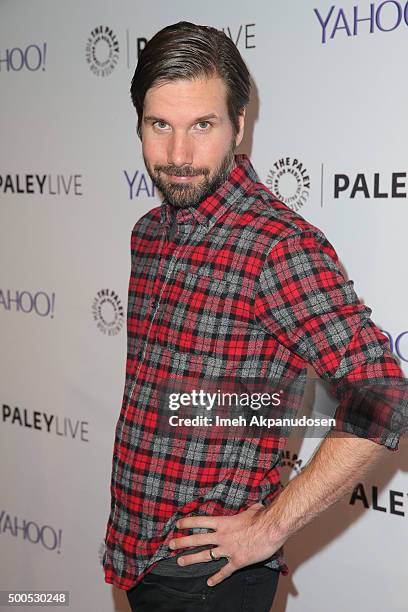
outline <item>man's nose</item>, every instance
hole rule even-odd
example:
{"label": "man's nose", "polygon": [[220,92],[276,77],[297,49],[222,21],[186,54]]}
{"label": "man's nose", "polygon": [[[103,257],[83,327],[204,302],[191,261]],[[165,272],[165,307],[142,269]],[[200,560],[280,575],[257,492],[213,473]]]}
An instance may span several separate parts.
{"label": "man's nose", "polygon": [[168,164],[176,166],[182,166],[188,164],[192,164],[193,160],[192,149],[192,144],[187,134],[179,133],[178,134],[174,133],[171,138],[169,143],[168,150]]}

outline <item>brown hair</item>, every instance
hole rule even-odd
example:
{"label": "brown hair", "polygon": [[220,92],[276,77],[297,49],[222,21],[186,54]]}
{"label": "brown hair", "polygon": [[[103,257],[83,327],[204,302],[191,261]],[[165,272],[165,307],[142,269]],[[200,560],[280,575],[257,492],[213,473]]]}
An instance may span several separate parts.
{"label": "brown hair", "polygon": [[236,134],[239,130],[238,117],[249,102],[250,90],[250,77],[247,67],[236,46],[226,34],[212,27],[198,25],[183,21],[164,28],[154,35],[145,46],[139,58],[131,84],[130,90],[132,102],[137,111],[138,117],[137,131],[140,138],[145,95],[147,91],[156,84],[179,79],[191,79],[218,76],[224,81],[227,89],[227,104],[229,116]]}

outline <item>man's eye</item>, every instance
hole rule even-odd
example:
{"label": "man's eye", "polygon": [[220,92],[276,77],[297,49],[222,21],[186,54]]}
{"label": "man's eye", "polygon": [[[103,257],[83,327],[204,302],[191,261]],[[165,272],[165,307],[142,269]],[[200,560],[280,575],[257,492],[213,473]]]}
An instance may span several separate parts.
{"label": "man's eye", "polygon": [[161,130],[167,129],[168,128],[168,124],[163,121],[156,121],[154,124],[154,126]]}
{"label": "man's eye", "polygon": [[203,131],[208,129],[211,125],[208,121],[201,121],[196,124],[199,129],[199,130]]}

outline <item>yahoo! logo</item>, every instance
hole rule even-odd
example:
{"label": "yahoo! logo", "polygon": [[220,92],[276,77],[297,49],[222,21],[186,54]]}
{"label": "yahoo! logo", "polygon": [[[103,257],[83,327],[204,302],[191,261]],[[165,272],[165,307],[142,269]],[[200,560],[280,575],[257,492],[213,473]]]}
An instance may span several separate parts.
{"label": "yahoo! logo", "polygon": [[5,57],[0,59],[0,73],[4,64],[6,67],[7,71],[19,71],[24,68],[32,72],[41,69],[45,71],[47,43],[43,42],[41,46],[36,44],[31,44],[24,48],[15,47],[5,50]]}
{"label": "yahoo! logo", "polygon": [[0,534],[4,534],[8,533],[14,537],[19,537],[34,544],[40,544],[48,550],[55,551],[59,554],[61,551],[62,529],[56,529],[49,525],[39,526],[36,522],[23,519],[19,520],[18,516],[12,516],[1,509],[0,514]]}
{"label": "yahoo! logo", "polygon": [[408,330],[402,331],[398,335],[394,336],[384,330],[380,330],[388,337],[390,345],[390,350],[396,355],[404,362],[408,363]]}
{"label": "yahoo! logo", "polygon": [[37,291],[34,295],[28,291],[14,291],[9,289],[5,290],[0,289],[0,308],[2,307],[8,311],[15,310],[16,312],[31,313],[33,312],[42,317],[50,316],[52,318],[54,317],[55,305],[55,294],[54,292],[50,295],[43,291]]}
{"label": "yahoo! logo", "polygon": [[321,28],[322,34],[321,43],[325,44],[329,38],[333,40],[338,32],[344,32],[347,37],[356,36],[363,32],[372,34],[377,31],[384,32],[390,32],[398,28],[403,23],[408,26],[408,2],[402,3],[395,0],[387,0],[380,3],[370,3],[367,8],[363,10],[360,6],[356,5],[348,12],[342,8],[337,8],[336,5],[332,5],[327,13],[323,14],[316,8],[313,9]]}
{"label": "yahoo! logo", "polygon": [[132,172],[129,173],[125,170],[123,170],[129,190],[129,199],[131,200],[137,197],[142,196],[150,198],[155,196],[155,186],[148,174],[144,172],[137,170],[132,174]]}

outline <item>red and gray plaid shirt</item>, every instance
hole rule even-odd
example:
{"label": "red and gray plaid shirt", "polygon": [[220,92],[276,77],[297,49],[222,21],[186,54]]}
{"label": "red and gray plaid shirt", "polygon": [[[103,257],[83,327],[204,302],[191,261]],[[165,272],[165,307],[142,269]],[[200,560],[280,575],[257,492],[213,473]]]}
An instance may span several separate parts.
{"label": "red and gray plaid shirt", "polygon": [[[177,210],[166,201],[137,220],[131,239],[131,270],[128,301],[128,348],[125,386],[122,407],[116,428],[111,481],[111,510],[107,526],[104,559],[105,581],[125,590],[133,587],[160,559],[178,554],[167,546],[172,537],[187,534],[174,525],[179,518],[193,514],[230,515],[244,510],[259,500],[268,505],[281,489],[278,463],[285,440],[268,436],[263,439],[191,440],[163,436],[157,429],[158,383],[188,377],[221,379],[225,377],[275,379],[288,374],[305,379],[308,362],[320,377],[336,387],[346,381],[400,379],[404,376],[390,351],[388,340],[370,319],[371,309],[360,302],[351,282],[344,279],[335,250],[321,231],[281,202],[261,183],[246,155],[239,155],[227,181],[215,193],[196,206]],[[391,408],[381,407],[378,414],[366,413],[349,424],[346,393],[336,411],[336,429],[367,438],[396,451],[399,438]],[[265,565],[288,573],[280,550]]]}

